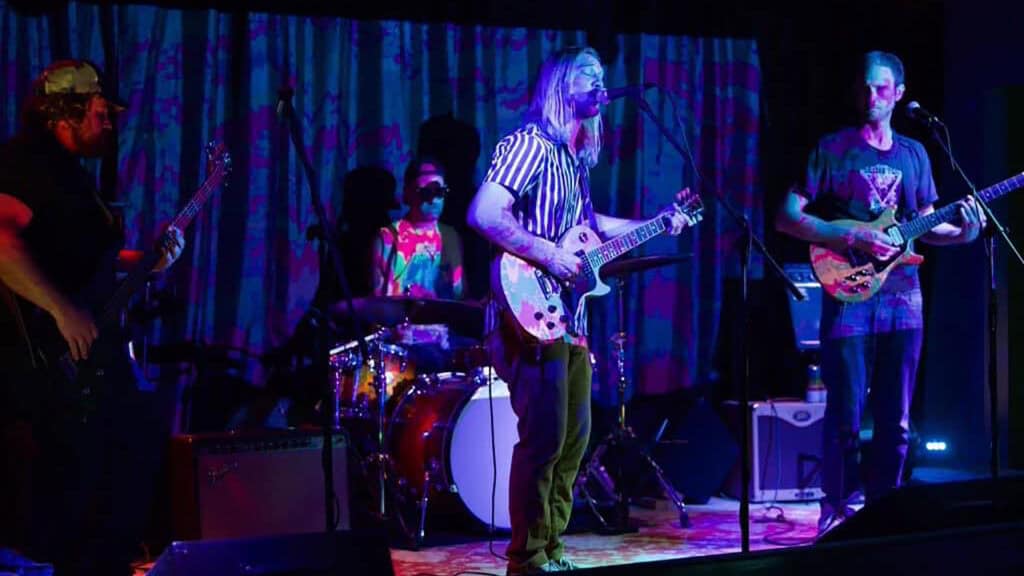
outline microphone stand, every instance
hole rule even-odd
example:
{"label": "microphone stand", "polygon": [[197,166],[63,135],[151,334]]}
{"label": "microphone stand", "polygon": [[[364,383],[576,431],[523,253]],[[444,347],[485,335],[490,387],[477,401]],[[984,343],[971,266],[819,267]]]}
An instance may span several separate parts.
{"label": "microphone stand", "polygon": [[[751,253],[751,247],[755,247],[796,300],[802,301],[806,298],[768,252],[762,241],[752,231],[749,220],[729,204],[718,190],[712,189],[712,194],[744,233],[741,248],[741,305],[744,324],[742,343],[743,361],[740,404],[741,408],[740,428],[741,444],[741,496],[739,520],[741,531],[741,552],[750,552],[749,522],[750,484],[750,421],[748,414],[750,400],[749,381],[750,357],[749,335],[750,331],[749,286],[749,268]],[[659,129],[669,143],[684,157],[688,157],[685,150],[676,137],[658,118],[649,104],[640,93],[630,95],[635,97],[638,106],[652,121]],[[698,175],[697,166],[692,166]]]}
{"label": "microphone stand", "polygon": [[[329,257],[347,304],[350,327],[357,338],[363,358],[369,358],[363,328],[355,312],[351,293],[343,268],[334,228],[330,226],[327,215],[314,186],[316,175],[301,140],[299,128],[291,101],[293,89],[287,86],[279,90],[278,112],[287,122],[292,143],[303,167],[310,192],[311,203],[319,223],[321,239],[320,268],[322,275]],[[337,498],[334,492],[333,443],[332,435],[334,413],[327,408],[334,405],[333,391],[329,383],[329,322],[328,309],[314,311],[313,320],[315,329],[312,350],[314,380],[322,384],[321,417],[323,439],[322,460],[325,506],[325,531],[330,535],[337,528],[336,510]],[[335,549],[332,568],[339,566],[337,554]],[[335,539],[331,538],[332,550]]]}
{"label": "microphone stand", "polygon": [[[968,186],[974,199],[985,213],[989,224],[984,239],[988,280],[988,325],[987,336],[988,342],[987,375],[989,394],[990,428],[990,474],[993,479],[999,478],[999,443],[998,412],[998,291],[995,268],[995,245],[994,238],[997,232],[1020,263],[1024,265],[1024,259],[1004,228],[983,198],[977,194],[977,188],[962,169],[952,153],[948,128],[939,120],[928,122],[931,136],[941,147],[950,161],[952,169]],[[945,134],[945,140],[941,137],[938,128],[941,126]]]}

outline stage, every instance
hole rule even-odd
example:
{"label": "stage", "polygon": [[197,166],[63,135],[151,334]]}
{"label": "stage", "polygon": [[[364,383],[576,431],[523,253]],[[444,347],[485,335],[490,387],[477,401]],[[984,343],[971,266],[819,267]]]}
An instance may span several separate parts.
{"label": "stage", "polygon": [[[689,528],[681,529],[675,507],[668,500],[657,500],[653,510],[635,506],[631,507],[631,517],[639,523],[639,533],[609,536],[586,532],[571,534],[565,537],[567,555],[583,568],[623,565],[665,560],[735,553],[741,549],[738,519],[739,500],[715,497],[706,504],[687,506],[691,524]],[[491,554],[488,540],[476,542],[411,550],[392,549],[391,556],[396,576],[435,574],[440,576],[466,572],[505,574],[505,561]],[[764,550],[807,545],[813,543],[817,533],[818,503],[777,503],[770,508],[765,504],[751,503],[750,550]],[[493,541],[493,552],[503,555],[508,542],[507,537],[503,535]]]}

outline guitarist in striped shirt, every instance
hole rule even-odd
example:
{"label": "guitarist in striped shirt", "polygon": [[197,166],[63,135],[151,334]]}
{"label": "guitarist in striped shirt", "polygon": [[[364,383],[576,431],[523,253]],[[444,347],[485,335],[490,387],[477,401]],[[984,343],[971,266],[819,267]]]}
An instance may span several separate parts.
{"label": "guitarist in striped shirt", "polygon": [[[536,80],[525,124],[504,137],[497,145],[487,173],[468,210],[468,224],[500,249],[535,263],[566,283],[582,272],[581,259],[556,244],[565,231],[584,222],[604,237],[614,237],[641,223],[595,213],[590,199],[589,170],[596,164],[601,145],[600,91],[604,90],[604,69],[595,50],[584,47],[570,47],[553,54],[543,63]],[[496,310],[497,320],[486,340],[497,375],[509,384],[512,407],[518,418],[519,441],[514,448],[510,473],[509,502],[512,533],[508,550],[508,574],[518,574],[566,570],[578,567],[566,557],[560,537],[568,525],[573,499],[573,486],[590,434],[591,368],[587,346],[585,319],[561,340],[540,343],[521,330],[506,310]],[[672,221],[668,231],[675,236],[694,221],[672,206],[663,213]]]}
{"label": "guitarist in striped shirt", "polygon": [[[909,412],[922,343],[923,325],[922,300],[916,264],[896,267],[878,293],[861,302],[844,302],[828,297],[823,300],[821,320],[821,374],[828,391],[824,431],[823,498],[818,526],[821,533],[853,513],[849,503],[856,497],[862,473],[858,464],[860,421],[865,402],[872,412],[874,424],[871,457],[864,470],[865,496],[869,502],[899,486],[909,443]],[[938,198],[927,153],[920,142],[894,132],[891,125],[892,112],[905,91],[903,64],[896,55],[878,51],[865,54],[858,84],[861,124],[823,137],[809,157],[804,185],[788,192],[775,221],[778,231],[843,252],[853,249],[883,261],[899,254],[887,235],[867,224],[888,210],[895,210],[898,222],[931,213]],[[927,243],[938,245],[968,243],[977,238],[985,220],[971,197],[960,202],[960,223],[942,223],[920,238]],[[845,226],[832,222],[841,219],[863,222]]]}

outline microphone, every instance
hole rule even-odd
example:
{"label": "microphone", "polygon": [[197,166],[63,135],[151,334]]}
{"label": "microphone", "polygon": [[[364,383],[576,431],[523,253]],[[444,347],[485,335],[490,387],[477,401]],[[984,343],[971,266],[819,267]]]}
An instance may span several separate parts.
{"label": "microphone", "polygon": [[908,117],[929,127],[936,125],[940,126],[943,125],[942,121],[937,117],[921,107],[917,101],[911,101],[906,106],[906,113]]}
{"label": "microphone", "polygon": [[636,98],[641,96],[647,90],[657,87],[657,84],[652,82],[646,82],[642,84],[632,85],[616,88],[598,90],[596,98],[599,104],[607,104],[615,100],[625,97]]}
{"label": "microphone", "polygon": [[283,118],[290,109],[292,96],[294,92],[292,88],[288,86],[286,86],[278,90],[278,99],[276,107],[276,115]]}

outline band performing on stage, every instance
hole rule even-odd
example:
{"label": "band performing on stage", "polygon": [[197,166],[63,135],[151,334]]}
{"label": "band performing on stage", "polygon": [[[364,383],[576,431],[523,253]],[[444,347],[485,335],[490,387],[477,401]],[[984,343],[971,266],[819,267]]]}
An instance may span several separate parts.
{"label": "band performing on stage", "polygon": [[[574,515],[596,516],[609,534],[629,532],[628,506],[647,492],[668,500],[678,531],[690,527],[678,474],[645,449],[637,460],[628,454],[638,437],[626,424],[627,356],[637,344],[628,317],[626,279],[689,264],[681,251],[640,256],[632,250],[665,238],[704,233],[709,210],[724,215],[707,180],[669,190],[644,190],[661,208],[613,204],[614,216],[597,209],[592,194],[592,172],[612,161],[606,145],[618,127],[609,127],[608,104],[626,92],[606,88],[606,63],[591,46],[567,46],[541,55],[521,123],[483,145],[482,174],[462,204],[455,203],[457,176],[442,155],[407,153],[401,176],[378,174],[382,192],[352,185],[327,234],[318,224],[306,232],[321,256],[308,310],[285,343],[260,356],[270,383],[257,394],[227,398],[227,381],[189,375],[171,425],[140,363],[170,357],[208,369],[220,359],[212,348],[178,351],[166,342],[143,342],[129,330],[129,311],[176,268],[194,220],[231,181],[239,155],[224,138],[212,138],[203,160],[205,178],[163,225],[149,252],[126,250],[126,239],[137,237],[86,167],[116,146],[115,122],[128,105],[110,90],[100,67],[86,60],[56,60],[38,75],[23,102],[20,131],[0,151],[0,423],[5,468],[0,493],[0,546],[62,575],[131,575],[158,501],[184,486],[188,495],[237,482],[238,490],[292,474],[302,465],[298,458],[268,467],[268,477],[245,476],[239,463],[197,468],[190,481],[161,489],[155,479],[182,475],[178,459],[164,457],[173,435],[195,465],[212,454],[257,453],[276,441],[297,454],[329,428],[349,450],[334,453],[336,528],[383,525],[396,543],[416,549],[437,533],[467,530],[507,539],[503,558],[507,575],[567,571],[593,566],[565,538]],[[911,440],[910,409],[922,356],[925,310],[914,239],[933,245],[969,244],[990,222],[975,196],[940,206],[932,162],[922,143],[893,129],[892,116],[904,100],[908,71],[895,53],[865,52],[854,81],[859,123],[821,137],[770,218],[776,231],[809,244],[810,284],[821,291],[819,364],[827,394],[813,442],[821,447],[814,474],[816,532],[823,535],[902,485]],[[608,367],[617,421],[608,439],[596,433],[592,396],[600,367]],[[300,488],[315,505],[285,512],[284,517],[323,509],[319,449]],[[207,498],[190,535],[206,538],[249,511],[210,516]],[[595,323],[590,305],[605,299],[618,310],[608,322]],[[978,194],[988,201],[1022,185],[1018,176]],[[861,460],[862,419],[872,421],[871,457]],[[486,243],[490,267],[475,276],[472,261]],[[754,458],[774,458],[736,435],[734,442]],[[607,360],[595,357],[593,342],[613,341]],[[685,474],[712,469],[699,459]],[[745,504],[751,493],[742,484],[735,493]],[[214,439],[221,448],[200,451]]]}

